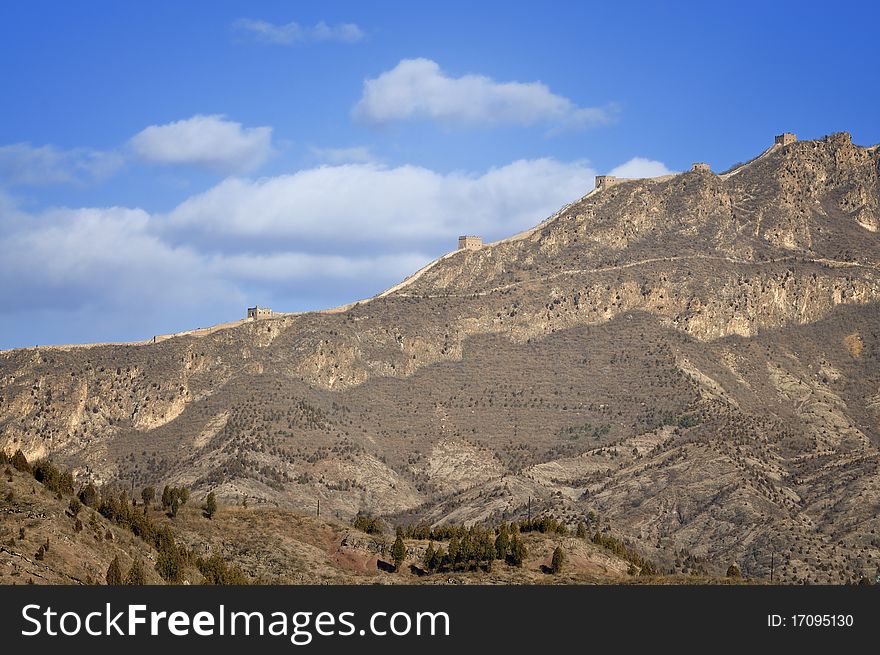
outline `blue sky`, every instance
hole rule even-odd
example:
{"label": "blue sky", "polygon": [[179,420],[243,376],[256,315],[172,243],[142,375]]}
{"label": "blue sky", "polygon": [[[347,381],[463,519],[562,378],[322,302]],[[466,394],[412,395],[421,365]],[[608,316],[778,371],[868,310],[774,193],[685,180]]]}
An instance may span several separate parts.
{"label": "blue sky", "polygon": [[495,240],[530,226],[590,189],[597,172],[645,176],[683,169],[701,159],[718,171],[761,152],[782,130],[810,139],[845,129],[862,145],[880,142],[876,3],[655,3],[153,2],[7,2],[0,6],[0,77],[4,85],[0,134],[0,348],[46,344],[138,339],[239,318],[248,304],[261,303],[287,312],[333,306],[377,293],[454,246],[455,236],[466,231]]}

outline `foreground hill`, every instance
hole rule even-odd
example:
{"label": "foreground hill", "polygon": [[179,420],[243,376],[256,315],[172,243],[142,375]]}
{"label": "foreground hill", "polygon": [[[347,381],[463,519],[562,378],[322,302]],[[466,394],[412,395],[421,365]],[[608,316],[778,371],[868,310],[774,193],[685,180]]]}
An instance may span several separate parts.
{"label": "foreground hill", "polygon": [[[221,506],[210,520],[197,502],[184,504],[172,519],[156,502],[145,510],[143,503],[134,503],[133,512],[147,517],[156,530],[168,529],[181,555],[182,567],[178,583],[293,584],[551,584],[632,582],[711,581],[698,560],[690,559],[692,570],[679,570],[680,576],[648,575],[632,564],[639,561],[616,547],[615,537],[607,534],[605,543],[596,543],[586,536],[533,533],[521,535],[528,554],[520,567],[497,561],[491,566],[429,572],[423,563],[427,547],[448,548],[449,540],[406,539],[406,557],[398,572],[393,570],[391,551],[395,536],[386,531],[368,534],[340,522],[304,516],[286,509]],[[124,580],[135,563],[141,566],[144,577],[140,584],[162,584],[175,581],[163,579],[160,551],[148,537],[140,536],[123,521],[108,519],[106,510],[82,505],[75,510],[70,506],[75,494],[59,493],[34,480],[33,475],[4,466],[0,487],[0,584],[105,584],[111,563],[117,558]],[[566,554],[563,570],[550,574],[553,550],[558,547]],[[220,581],[211,576],[219,568],[228,574]]]}
{"label": "foreground hill", "polygon": [[322,515],[344,522],[363,510],[396,522],[496,522],[525,516],[528,507],[574,524],[589,511],[597,512],[662,566],[673,569],[682,549],[705,559],[710,572],[719,576],[735,561],[747,575],[791,582],[845,583],[876,572],[880,550],[880,450],[880,154],[839,134],[824,139],[774,146],[753,161],[720,175],[700,170],[651,180],[622,181],[587,194],[528,232],[483,248],[450,253],[383,295],[339,310],[253,321],[200,336],[182,336],[153,344],[16,350],[0,354],[0,444],[74,468],[80,480],[131,486],[186,484],[199,496],[213,489],[224,502],[309,514],[321,503]]}

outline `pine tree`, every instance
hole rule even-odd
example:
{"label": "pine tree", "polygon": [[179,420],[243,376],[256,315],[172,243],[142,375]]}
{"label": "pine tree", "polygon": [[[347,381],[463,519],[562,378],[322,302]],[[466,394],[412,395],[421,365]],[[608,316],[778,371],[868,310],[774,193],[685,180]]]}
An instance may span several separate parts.
{"label": "pine tree", "polygon": [[32,468],[26,457],[20,448],[16,451],[11,459],[12,466],[19,471],[28,473],[32,473]]}
{"label": "pine tree", "polygon": [[437,567],[437,561],[436,563],[437,554],[434,548],[433,541],[431,541],[428,546],[424,555],[423,562],[426,569],[430,571],[434,571]]}
{"label": "pine tree", "polygon": [[113,560],[108,568],[106,575],[106,581],[107,585],[115,586],[123,584],[123,577],[118,554]]}
{"label": "pine tree", "polygon": [[141,586],[146,584],[145,572],[142,563],[137,559],[133,564],[127,575],[125,584],[132,586]]}
{"label": "pine tree", "polygon": [[80,491],[79,498],[81,502],[85,505],[93,508],[98,506],[100,499],[97,489],[95,488],[93,484],[89,483]]}
{"label": "pine tree", "polygon": [[741,572],[738,566],[734,563],[729,566],[727,573],[727,578],[741,578]]}
{"label": "pine tree", "polygon": [[149,507],[150,503],[155,499],[156,493],[155,487],[148,486],[142,489],[141,496],[145,506]]}
{"label": "pine tree", "polygon": [[510,547],[510,540],[509,531],[506,523],[502,523],[499,528],[499,530],[494,543],[496,558],[502,560],[506,558]]}
{"label": "pine tree", "polygon": [[183,582],[185,562],[185,551],[177,546],[170,529],[164,525],[156,534],[156,548],[158,552],[155,567],[157,571],[163,579],[172,584]]}
{"label": "pine tree", "polygon": [[395,568],[398,572],[406,557],[406,547],[403,540],[402,535],[398,534],[396,539],[392,547],[391,552],[392,557]]}
{"label": "pine tree", "polygon": [[217,504],[215,494],[212,490],[207,496],[205,505],[204,510],[205,515],[208,519],[212,519],[217,510]]}
{"label": "pine tree", "polygon": [[517,533],[514,533],[510,546],[510,553],[508,560],[513,566],[522,567],[524,561],[527,556],[527,550],[525,545],[520,537]]}
{"label": "pine tree", "polygon": [[582,539],[587,539],[586,524],[582,521],[578,523],[576,537]]}
{"label": "pine tree", "polygon": [[451,565],[454,566],[460,561],[461,555],[460,542],[457,534],[453,534],[449,541],[448,552],[448,558]]}
{"label": "pine tree", "polygon": [[165,485],[162,495],[161,500],[162,506],[164,510],[168,510],[171,506],[174,495],[172,494],[172,490],[169,485]]}
{"label": "pine tree", "polygon": [[437,557],[435,558],[437,562],[437,569],[438,571],[442,568],[447,564],[449,560],[449,556],[443,548],[443,546],[437,546]]}
{"label": "pine tree", "polygon": [[565,558],[565,554],[561,547],[557,546],[553,552],[551,563],[551,573],[556,574],[561,573],[564,564]]}

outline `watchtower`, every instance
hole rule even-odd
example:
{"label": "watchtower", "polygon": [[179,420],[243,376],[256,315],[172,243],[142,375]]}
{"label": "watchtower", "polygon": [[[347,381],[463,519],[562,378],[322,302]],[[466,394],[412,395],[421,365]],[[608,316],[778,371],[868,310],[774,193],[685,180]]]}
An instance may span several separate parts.
{"label": "watchtower", "polygon": [[272,317],[274,312],[271,308],[257,306],[247,309],[247,318],[255,320]]}
{"label": "watchtower", "polygon": [[599,190],[607,188],[615,184],[619,181],[617,177],[608,175],[601,175],[595,177],[595,188]]}
{"label": "watchtower", "polygon": [[482,240],[480,236],[468,235],[464,235],[458,237],[458,250],[475,250],[482,247]]}
{"label": "watchtower", "polygon": [[775,136],[775,144],[786,146],[793,143],[797,140],[795,133],[786,132],[782,134]]}
{"label": "watchtower", "polygon": [[710,173],[711,171],[710,164],[702,162],[697,162],[692,165],[692,171],[697,172],[703,172]]}

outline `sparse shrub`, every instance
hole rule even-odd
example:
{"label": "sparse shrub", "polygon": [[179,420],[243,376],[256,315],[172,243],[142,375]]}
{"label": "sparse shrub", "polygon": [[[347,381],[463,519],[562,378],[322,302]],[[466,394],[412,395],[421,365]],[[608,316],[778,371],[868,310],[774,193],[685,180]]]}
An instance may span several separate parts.
{"label": "sparse shrub", "polygon": [[238,567],[234,565],[228,565],[219,555],[213,555],[207,558],[197,558],[196,565],[199,570],[205,578],[205,584],[216,585],[248,585],[249,581],[245,573]]}
{"label": "sparse shrub", "polygon": [[353,527],[368,534],[382,534],[384,531],[384,523],[377,517],[373,517],[369,515],[359,515],[353,520]]}
{"label": "sparse shrub", "polygon": [[72,516],[75,518],[77,517],[82,508],[82,504],[80,500],[76,498],[72,498],[70,502],[68,508]]}
{"label": "sparse shrub", "polygon": [[734,563],[729,566],[726,574],[728,578],[732,578],[736,579],[741,578],[741,572],[738,566]]}

